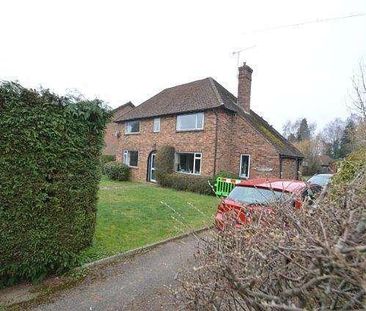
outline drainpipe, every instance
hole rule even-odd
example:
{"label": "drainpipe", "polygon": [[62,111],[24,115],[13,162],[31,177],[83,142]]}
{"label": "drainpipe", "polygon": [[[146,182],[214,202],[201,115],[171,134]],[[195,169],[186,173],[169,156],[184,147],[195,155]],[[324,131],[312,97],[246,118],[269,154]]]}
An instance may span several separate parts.
{"label": "drainpipe", "polygon": [[216,120],[215,133],[215,140],[214,149],[215,147],[214,156],[214,168],[213,172],[214,172],[213,176],[217,175],[216,174],[217,155],[218,136],[218,115],[216,110],[214,110]]}

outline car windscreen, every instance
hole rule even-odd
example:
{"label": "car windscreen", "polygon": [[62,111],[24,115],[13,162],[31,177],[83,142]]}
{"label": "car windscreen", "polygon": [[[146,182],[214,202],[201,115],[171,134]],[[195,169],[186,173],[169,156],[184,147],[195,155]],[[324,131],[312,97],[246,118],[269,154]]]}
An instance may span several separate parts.
{"label": "car windscreen", "polygon": [[231,192],[227,198],[231,200],[245,204],[250,204],[267,205],[273,203],[283,203],[291,199],[291,194],[280,191],[275,191],[271,189],[265,189],[250,187],[236,186]]}
{"label": "car windscreen", "polygon": [[308,180],[309,183],[318,185],[323,186],[327,185],[329,183],[331,175],[316,175],[312,177]]}

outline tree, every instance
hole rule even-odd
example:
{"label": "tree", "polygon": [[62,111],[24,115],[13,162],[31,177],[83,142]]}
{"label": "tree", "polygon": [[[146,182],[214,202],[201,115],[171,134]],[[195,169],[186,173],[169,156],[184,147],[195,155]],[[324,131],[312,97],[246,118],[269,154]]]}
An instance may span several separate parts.
{"label": "tree", "polygon": [[311,132],[306,118],[303,118],[300,123],[299,127],[297,131],[297,141],[300,141],[309,140],[311,136]]}
{"label": "tree", "polygon": [[358,73],[354,75],[352,79],[352,83],[353,91],[351,96],[353,112],[356,118],[355,127],[354,144],[354,148],[361,148],[366,146],[366,67],[365,63],[361,61],[359,64],[359,68]]}
{"label": "tree", "polygon": [[323,130],[321,134],[322,139],[324,147],[324,152],[329,156],[334,159],[338,159],[341,158],[341,153],[340,149],[341,145],[341,138],[342,138],[345,126],[344,121],[338,118],[337,118],[327,124]]}
{"label": "tree", "polygon": [[312,175],[319,172],[320,169],[319,156],[321,154],[322,148],[322,141],[320,135],[317,135],[317,136],[311,139],[302,140],[295,143],[294,144],[302,153],[305,157],[306,166],[305,164],[303,167],[303,175]]}
{"label": "tree", "polygon": [[363,122],[366,122],[366,65],[361,61],[359,64],[359,73],[354,75],[352,79],[353,91],[353,95],[351,96],[353,109],[355,113],[363,119]]}
{"label": "tree", "polygon": [[347,123],[343,132],[343,134],[340,141],[340,155],[341,157],[345,157],[349,154],[354,150],[354,143],[356,128],[355,122],[350,117],[347,121]]}
{"label": "tree", "polygon": [[316,124],[315,123],[311,123],[309,124],[306,118],[302,118],[304,119],[298,119],[295,121],[290,121],[290,120],[285,123],[283,127],[283,134],[289,141],[293,143],[297,141],[300,141],[310,139],[314,134],[316,128]]}

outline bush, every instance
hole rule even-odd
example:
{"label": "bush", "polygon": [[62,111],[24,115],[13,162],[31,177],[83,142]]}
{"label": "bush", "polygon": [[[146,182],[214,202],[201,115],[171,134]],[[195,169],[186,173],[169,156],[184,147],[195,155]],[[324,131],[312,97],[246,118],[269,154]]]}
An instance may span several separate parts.
{"label": "bush", "polygon": [[213,186],[214,182],[214,179],[209,177],[182,174],[174,172],[174,161],[175,151],[174,147],[168,146],[163,146],[157,151],[156,156],[156,174],[158,183],[163,187],[167,187],[182,191],[186,191],[195,192],[202,194],[214,194],[213,191],[208,182],[210,182]]}
{"label": "bush", "polygon": [[163,146],[157,151],[156,156],[156,170],[157,180],[167,174],[172,174],[174,171],[174,164],[175,148],[171,146]]}
{"label": "bush", "polygon": [[100,176],[100,157],[103,144],[104,129],[110,114],[102,107],[102,102],[98,100],[88,101],[79,101],[72,98],[60,97],[46,90],[38,91],[26,89],[15,83],[8,82],[0,84],[0,129],[1,137],[0,162],[0,285],[13,283],[19,279],[28,279],[35,280],[52,272],[59,272],[76,264],[79,252],[91,244],[95,229],[97,193]]}
{"label": "bush", "polygon": [[202,194],[211,195],[215,195],[209,183],[214,184],[213,178],[202,176],[188,175],[177,173],[169,174],[164,176],[163,180],[160,181],[160,186],[167,187],[182,191],[187,191],[194,192]]}
{"label": "bush", "polygon": [[235,179],[240,179],[238,175],[228,171],[221,171],[217,173],[214,178],[215,180],[219,177]]}
{"label": "bush", "polygon": [[104,166],[104,173],[112,180],[125,181],[129,180],[130,174],[130,167],[125,164],[118,162],[114,161],[112,162],[106,163]]}
{"label": "bush", "polygon": [[251,219],[238,227],[239,212],[233,209],[226,212],[222,222],[226,229],[208,232],[205,239],[201,239],[195,255],[195,266],[179,276],[181,287],[176,290],[179,305],[192,306],[196,310],[354,310],[365,310],[366,258],[365,246],[366,242],[366,211],[365,207],[366,195],[366,168],[359,170],[356,177],[350,180],[347,188],[339,194],[339,198],[333,200],[325,193],[316,201],[316,205],[309,205],[306,201],[301,209],[294,208],[292,202],[271,203],[273,212],[269,213],[243,206],[240,212]]}
{"label": "bush", "polygon": [[116,156],[114,155],[102,155],[101,157],[101,161],[103,165],[106,163],[114,161],[116,161]]}
{"label": "bush", "polygon": [[362,167],[366,165],[366,147],[352,153],[344,160],[340,164],[339,171],[335,175],[332,180],[332,184],[335,186],[341,186],[339,187],[345,186],[353,179],[354,179],[357,174],[361,169]]}

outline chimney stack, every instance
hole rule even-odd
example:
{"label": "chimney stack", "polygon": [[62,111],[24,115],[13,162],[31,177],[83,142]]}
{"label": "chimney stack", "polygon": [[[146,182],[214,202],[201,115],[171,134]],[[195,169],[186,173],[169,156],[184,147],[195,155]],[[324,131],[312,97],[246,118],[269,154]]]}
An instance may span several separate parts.
{"label": "chimney stack", "polygon": [[253,70],[244,62],[242,66],[240,68],[239,66],[238,85],[238,91],[237,102],[238,106],[242,107],[244,111],[245,112],[249,114],[250,112],[250,104],[251,90],[251,86],[252,74]]}

